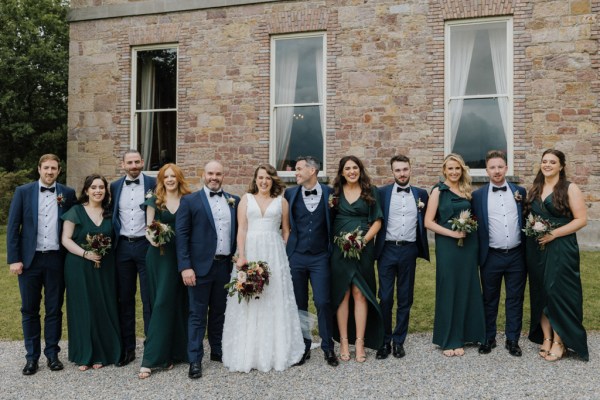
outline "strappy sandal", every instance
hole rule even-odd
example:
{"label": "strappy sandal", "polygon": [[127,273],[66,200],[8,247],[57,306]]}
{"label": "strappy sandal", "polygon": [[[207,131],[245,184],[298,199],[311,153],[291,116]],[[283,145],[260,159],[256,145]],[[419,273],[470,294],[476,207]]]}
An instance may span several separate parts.
{"label": "strappy sandal", "polygon": [[78,370],[84,372],[82,371],[86,371],[90,369],[90,366],[86,365],[80,365],[78,368]]}
{"label": "strappy sandal", "polygon": [[465,353],[464,348],[457,348],[455,349],[454,350],[454,355],[456,356],[460,356],[458,357],[464,356]]}
{"label": "strappy sandal", "polygon": [[103,368],[103,364],[99,363],[96,363],[92,365],[92,367],[95,371],[96,370]]}
{"label": "strappy sandal", "polygon": [[[547,354],[544,358],[546,361],[550,362],[554,362],[559,360],[563,358],[566,354],[566,349],[563,343],[561,342],[554,341],[551,343],[559,345],[562,350],[562,354],[560,355],[553,353],[549,351]],[[547,358],[549,357],[554,357],[551,359]]]}
{"label": "strappy sandal", "polygon": [[[366,353],[364,349],[364,338],[358,338],[357,336],[355,343],[355,351],[356,355],[355,356],[355,360],[360,363],[364,363],[365,362],[367,358]],[[362,349],[364,354],[360,355],[358,354],[358,350],[356,346],[356,344],[359,340],[363,343],[363,347]]]}
{"label": "strappy sandal", "polygon": [[142,380],[150,377],[152,372],[150,368],[142,367],[141,366],[138,376],[138,378]]}
{"label": "strappy sandal", "polygon": [[[340,357],[339,355],[340,360],[346,362],[350,360],[350,355],[348,338],[346,338],[340,337]],[[342,343],[345,341],[347,351],[346,353],[342,352]]]}
{"label": "strappy sandal", "polygon": [[[539,349],[539,353],[538,353],[540,357],[545,358],[547,354],[551,351],[550,350],[546,350],[541,347]],[[545,341],[552,342],[552,339],[548,338],[544,338],[543,340]]]}
{"label": "strappy sandal", "polygon": [[447,357],[451,357],[455,356],[455,353],[453,349],[447,349],[442,351],[442,354]]}

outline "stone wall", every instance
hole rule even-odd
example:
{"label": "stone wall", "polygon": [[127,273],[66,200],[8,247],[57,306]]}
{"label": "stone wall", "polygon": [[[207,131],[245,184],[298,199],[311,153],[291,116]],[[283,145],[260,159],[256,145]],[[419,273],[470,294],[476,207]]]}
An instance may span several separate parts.
{"label": "stone wall", "polygon": [[[313,0],[272,2],[180,12],[71,22],[69,104],[68,183],[79,188],[84,176],[95,170],[112,178],[119,176],[119,156],[130,146],[131,46],[173,42],[179,45],[179,97],[177,161],[194,185],[200,185],[202,163],[214,158],[223,160],[228,174],[226,182],[235,193],[243,193],[255,165],[269,160],[269,85],[270,35],[288,32],[327,31],[327,90],[326,175],[333,178],[340,157],[351,153],[363,158],[376,185],[390,182],[388,159],[398,152],[411,156],[415,183],[428,188],[438,180],[444,149],[444,20],[512,14],[514,27],[514,174],[526,186],[531,183],[544,149],[555,146],[568,156],[568,176],[583,189],[589,209],[590,226],[581,234],[590,245],[600,243],[600,160],[600,110],[599,106],[600,88],[600,0],[545,1],[491,0],[478,2],[466,1]],[[72,0],[73,9],[129,3],[125,0]]]}

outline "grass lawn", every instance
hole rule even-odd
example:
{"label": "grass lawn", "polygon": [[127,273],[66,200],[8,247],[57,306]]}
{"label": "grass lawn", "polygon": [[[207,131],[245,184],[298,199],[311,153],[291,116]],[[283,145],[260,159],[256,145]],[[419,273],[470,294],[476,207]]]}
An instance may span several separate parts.
{"label": "grass lawn", "polygon": [[[435,296],[435,257],[432,250],[431,264],[419,259],[416,273],[415,298],[411,313],[409,332],[422,332],[431,331],[433,327]],[[581,274],[583,286],[584,302],[584,326],[589,330],[600,330],[600,277],[600,269],[596,267],[600,264],[600,252],[581,252]],[[8,266],[5,266],[5,272],[0,273],[0,304],[3,311],[0,315],[0,340],[22,340],[20,308],[20,299],[17,278],[8,272]],[[529,329],[529,295],[527,287],[525,297],[523,327],[524,332]],[[143,324],[141,318],[141,303],[138,290],[137,329],[137,337],[143,337]],[[6,261],[6,235],[2,226],[0,233],[0,258]],[[504,324],[504,298],[501,299],[498,321],[498,329],[503,332]],[[66,311],[63,318],[63,338],[67,340],[66,325]],[[316,313],[314,307],[311,303],[311,312]]]}

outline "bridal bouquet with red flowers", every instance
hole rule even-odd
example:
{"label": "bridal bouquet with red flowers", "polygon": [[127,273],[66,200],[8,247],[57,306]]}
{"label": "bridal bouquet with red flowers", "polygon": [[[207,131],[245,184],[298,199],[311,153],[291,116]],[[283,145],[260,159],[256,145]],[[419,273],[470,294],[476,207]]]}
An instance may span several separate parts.
{"label": "bridal bouquet with red flowers", "polygon": [[160,255],[164,255],[164,250],[163,246],[170,241],[174,233],[173,229],[168,224],[162,223],[154,219],[151,224],[146,227],[146,232],[151,239],[154,243],[158,244],[160,251]]}
{"label": "bridal bouquet with red flowers", "polygon": [[[455,231],[463,232],[467,233],[471,233],[477,230],[478,224],[475,218],[471,214],[471,210],[464,210],[460,212],[460,213],[458,218],[454,218],[448,221],[448,222],[452,224],[451,229]],[[464,244],[463,238],[459,238],[457,245],[461,248]]]}
{"label": "bridal bouquet with red flowers", "polygon": [[360,255],[363,249],[366,245],[365,239],[362,232],[358,226],[357,228],[350,232],[342,232],[341,235],[334,237],[334,243],[339,247],[343,254],[345,258],[353,258],[360,259]]}
{"label": "bridal bouquet with red flowers", "polygon": [[[534,237],[536,240],[550,233],[554,227],[554,224],[538,215],[529,214],[526,220],[525,227],[522,231],[524,232],[527,237]],[[545,245],[540,243],[540,250],[545,250]]]}
{"label": "bridal bouquet with red flowers", "polygon": [[228,295],[232,298],[237,292],[239,304],[244,299],[248,302],[253,298],[258,300],[265,286],[269,284],[270,271],[267,263],[263,261],[253,261],[241,266],[236,266],[237,273],[225,287],[228,291]]}
{"label": "bridal bouquet with red flowers", "polygon": [[[86,236],[86,242],[80,246],[86,251],[92,252],[102,257],[108,254],[111,247],[111,238],[100,233],[92,235],[88,234]],[[94,268],[100,268],[100,261],[95,261]]]}

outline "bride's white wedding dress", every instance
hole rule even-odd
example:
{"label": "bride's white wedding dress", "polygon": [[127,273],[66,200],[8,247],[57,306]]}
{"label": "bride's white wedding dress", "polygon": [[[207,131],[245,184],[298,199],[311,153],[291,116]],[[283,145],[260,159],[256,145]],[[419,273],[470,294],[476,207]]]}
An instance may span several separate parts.
{"label": "bride's white wedding dress", "polygon": [[[265,372],[271,370],[282,371],[299,361],[304,352],[304,344],[300,321],[294,295],[289,265],[284,243],[280,231],[280,225],[282,217],[282,197],[275,198],[268,206],[263,217],[253,194],[247,194],[247,214],[248,224],[245,248],[247,261],[267,261],[271,272],[269,283],[264,289],[259,299],[243,300],[239,304],[237,295],[228,298],[222,339],[223,353],[222,361],[225,367],[232,371],[248,372],[254,369]],[[235,266],[232,275],[236,274]]]}

